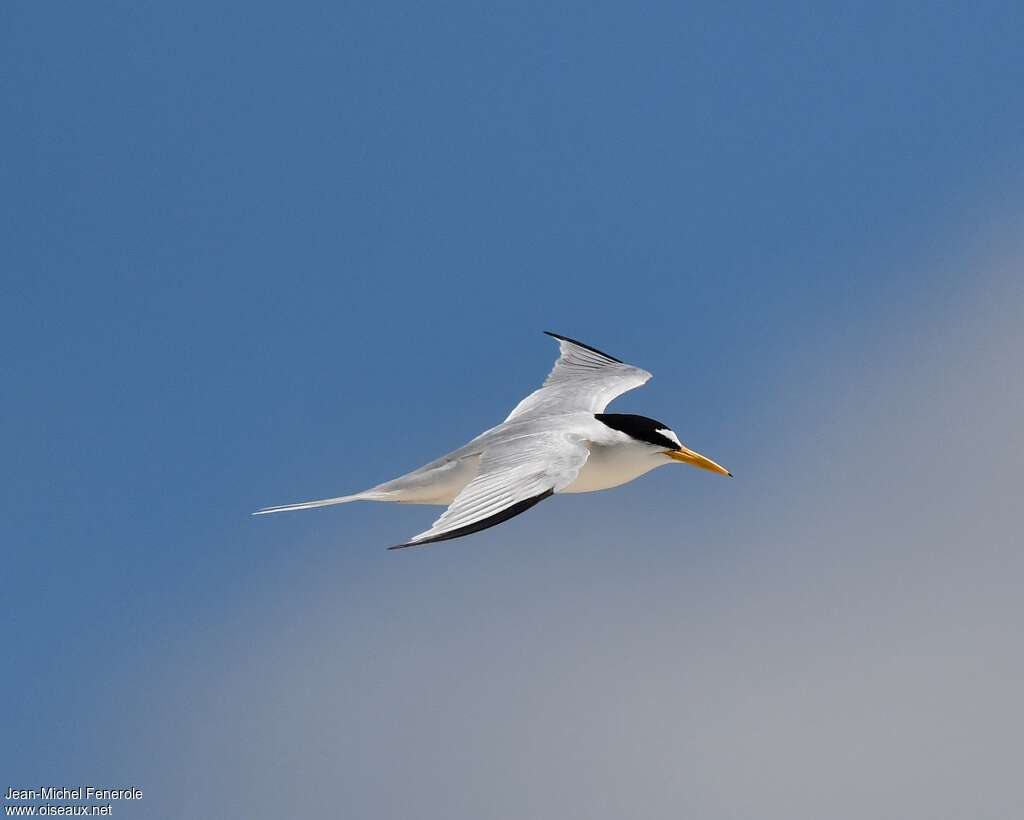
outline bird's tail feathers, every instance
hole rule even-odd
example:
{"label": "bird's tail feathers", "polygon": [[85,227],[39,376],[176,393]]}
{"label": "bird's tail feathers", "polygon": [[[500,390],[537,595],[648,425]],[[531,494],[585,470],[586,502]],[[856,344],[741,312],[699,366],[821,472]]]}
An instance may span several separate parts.
{"label": "bird's tail feathers", "polygon": [[359,493],[351,495],[303,502],[291,504],[263,508],[251,514],[254,515],[260,515],[273,513],[308,509],[347,503],[359,500],[374,500],[373,495],[369,493]]}

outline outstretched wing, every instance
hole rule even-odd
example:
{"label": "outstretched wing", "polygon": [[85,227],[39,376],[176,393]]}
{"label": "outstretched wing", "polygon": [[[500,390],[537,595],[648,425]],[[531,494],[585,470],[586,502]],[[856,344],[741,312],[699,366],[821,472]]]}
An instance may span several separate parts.
{"label": "outstretched wing", "polygon": [[572,483],[590,454],[581,436],[560,432],[539,432],[506,440],[484,451],[481,457],[478,474],[458,495],[446,511],[430,529],[391,549],[414,546],[460,537],[491,527],[519,514]]}
{"label": "outstretched wing", "polygon": [[560,356],[541,388],[535,391],[521,401],[506,418],[505,422],[575,412],[601,413],[614,398],[647,382],[652,377],[649,372],[624,363],[619,360],[580,342],[546,331],[544,332],[560,341]]}

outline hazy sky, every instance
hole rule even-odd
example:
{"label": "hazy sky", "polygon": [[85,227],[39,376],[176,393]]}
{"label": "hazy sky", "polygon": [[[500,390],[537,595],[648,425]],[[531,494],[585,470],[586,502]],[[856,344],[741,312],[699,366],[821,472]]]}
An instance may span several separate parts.
{"label": "hazy sky", "polygon": [[[142,787],[143,802],[114,808],[123,818],[240,817],[436,818],[442,820],[601,818],[1000,820],[1024,813],[1020,776],[1024,667],[1020,502],[1024,447],[1024,159],[1023,14],[1018,4],[602,4],[6,3],[0,17],[1,132],[0,335],[4,349],[1,633],[2,787],[71,784]],[[390,554],[384,548],[428,527],[439,508],[368,504],[253,519],[259,506],[356,491],[422,464],[495,423],[542,380],[558,350],[541,329],[572,335],[655,373],[652,382],[611,406],[667,421],[690,446],[731,468],[735,480],[670,466],[610,493],[554,498],[513,521],[470,538]]]}

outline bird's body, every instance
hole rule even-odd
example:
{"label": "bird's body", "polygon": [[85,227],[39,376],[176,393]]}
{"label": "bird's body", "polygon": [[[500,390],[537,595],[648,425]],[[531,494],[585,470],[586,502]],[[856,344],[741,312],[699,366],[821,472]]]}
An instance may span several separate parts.
{"label": "bird's body", "polygon": [[727,470],[685,447],[665,424],[641,416],[603,413],[604,408],[613,397],[648,381],[650,374],[573,340],[549,333],[561,342],[561,355],[544,385],[521,402],[504,422],[482,433],[463,446],[407,474],[352,495],[262,509],[257,514],[313,508],[362,500],[450,506],[431,529],[398,546],[412,546],[468,535],[517,515],[552,494],[592,492],[619,486],[675,459],[727,475]]}
{"label": "bird's body", "polygon": [[573,482],[561,490],[562,493],[587,493],[613,488],[629,482],[664,464],[664,458],[659,452],[652,452],[648,446],[635,444],[629,441],[605,443],[590,442],[590,455]]}
{"label": "bird's body", "polygon": [[[510,422],[484,432],[462,447],[412,472],[368,490],[361,495],[366,499],[370,493],[383,497],[372,499],[409,503],[449,505],[478,474],[481,456],[489,448],[535,434],[535,422]],[[582,436],[590,453],[573,481],[558,492],[563,493],[590,492],[614,487],[628,482],[664,463],[657,452],[598,421],[593,414],[576,413],[544,419],[547,432],[563,431],[568,434]]]}

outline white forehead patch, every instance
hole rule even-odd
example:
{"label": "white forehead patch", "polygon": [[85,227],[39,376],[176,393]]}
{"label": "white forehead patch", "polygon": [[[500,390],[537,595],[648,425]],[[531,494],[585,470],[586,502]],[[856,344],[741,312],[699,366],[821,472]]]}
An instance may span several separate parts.
{"label": "white forehead patch", "polygon": [[678,446],[682,446],[681,442],[673,431],[669,429],[658,429],[656,432],[674,442]]}

